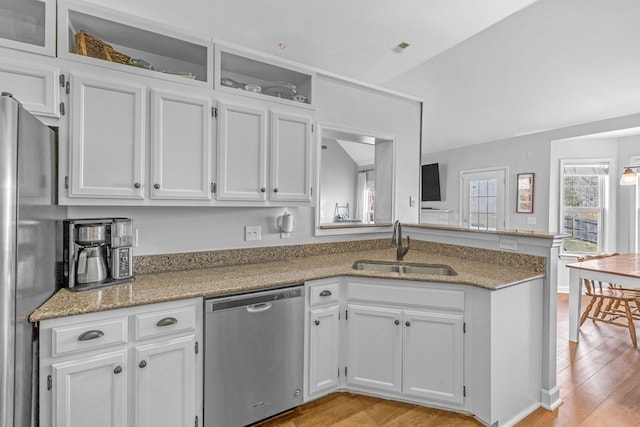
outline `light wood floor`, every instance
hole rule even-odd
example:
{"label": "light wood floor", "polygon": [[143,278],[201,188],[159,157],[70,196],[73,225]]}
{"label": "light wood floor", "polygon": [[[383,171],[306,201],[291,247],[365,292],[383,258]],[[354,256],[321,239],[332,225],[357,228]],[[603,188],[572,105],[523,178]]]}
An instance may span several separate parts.
{"label": "light wood floor", "polygon": [[[614,427],[640,426],[640,350],[633,348],[628,330],[615,326],[588,321],[582,326],[579,345],[568,341],[568,295],[562,293],[558,298],[558,336],[557,379],[563,404],[553,413],[540,408],[519,423],[518,427],[542,426],[593,427],[609,426]],[[479,422],[471,417],[449,412],[348,393],[335,393],[302,406],[287,414],[260,424],[259,427],[401,427],[482,426]]]}

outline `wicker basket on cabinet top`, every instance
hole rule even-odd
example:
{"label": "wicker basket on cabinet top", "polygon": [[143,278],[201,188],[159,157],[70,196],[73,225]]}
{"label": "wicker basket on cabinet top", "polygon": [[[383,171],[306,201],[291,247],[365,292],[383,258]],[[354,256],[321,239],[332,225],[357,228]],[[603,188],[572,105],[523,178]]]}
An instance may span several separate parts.
{"label": "wicker basket on cabinet top", "polygon": [[111,46],[84,30],[80,30],[75,36],[75,48],[74,53],[81,55],[118,63],[125,64],[131,59],[129,56],[117,51]]}

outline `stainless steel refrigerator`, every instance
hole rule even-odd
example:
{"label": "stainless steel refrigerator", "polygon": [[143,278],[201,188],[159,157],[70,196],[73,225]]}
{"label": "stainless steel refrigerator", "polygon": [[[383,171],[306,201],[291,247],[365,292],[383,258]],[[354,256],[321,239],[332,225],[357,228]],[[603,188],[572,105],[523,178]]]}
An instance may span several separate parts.
{"label": "stainless steel refrigerator", "polygon": [[20,427],[37,425],[37,354],[38,350],[37,331],[28,320],[30,313],[40,305],[57,290],[56,267],[59,251],[56,242],[56,222],[61,212],[55,205],[55,165],[56,141],[54,132],[22,108],[20,104],[7,93],[0,95],[0,346],[0,427]]}

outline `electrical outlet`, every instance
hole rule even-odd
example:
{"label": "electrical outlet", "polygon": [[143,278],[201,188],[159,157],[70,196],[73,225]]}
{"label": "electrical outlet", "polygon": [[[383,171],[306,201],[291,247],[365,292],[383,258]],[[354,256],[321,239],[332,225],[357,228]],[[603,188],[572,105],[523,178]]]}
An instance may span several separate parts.
{"label": "electrical outlet", "polygon": [[411,207],[415,207],[416,201],[416,197],[414,196],[410,196],[409,202],[409,206]]}
{"label": "electrical outlet", "polygon": [[245,226],[245,241],[250,241],[261,240],[261,226]]}

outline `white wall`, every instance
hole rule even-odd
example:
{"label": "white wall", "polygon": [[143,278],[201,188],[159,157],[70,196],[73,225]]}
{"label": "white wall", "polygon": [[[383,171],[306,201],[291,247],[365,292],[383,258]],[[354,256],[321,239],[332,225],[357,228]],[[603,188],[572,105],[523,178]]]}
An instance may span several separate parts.
{"label": "white wall", "polygon": [[[389,93],[378,91],[320,74],[316,80],[316,86],[314,90],[314,102],[317,108],[317,121],[324,125],[344,126],[361,130],[363,135],[373,135],[395,140],[395,164],[396,172],[394,186],[395,196],[394,217],[404,222],[416,223],[419,221],[420,137],[421,104],[417,101],[399,97]],[[414,207],[409,206],[409,199],[412,195],[417,201]],[[376,181],[376,188],[381,184]]]}
{"label": "white wall", "polygon": [[[510,170],[510,174],[507,193],[509,228],[513,229],[558,232],[558,224],[559,152],[552,141],[636,127],[640,119],[640,114],[627,116],[518,137],[432,153],[427,153],[422,156],[422,163],[440,162],[443,202],[429,202],[430,207],[453,210],[454,215],[460,214],[460,171],[507,165]],[[534,215],[515,213],[515,183],[516,173],[531,172],[535,173]],[[581,156],[590,151],[584,151],[591,145],[590,154],[601,153],[596,144],[585,143],[584,147],[580,145],[571,147],[565,154],[575,156]],[[627,160],[634,150],[640,152],[640,146],[633,146],[638,140],[630,137],[625,143]],[[536,219],[536,225],[528,225],[526,219],[533,215]],[[618,158],[618,153],[609,151],[608,157]]]}
{"label": "white wall", "polygon": [[[284,209],[279,207],[261,208],[201,207],[75,207],[69,206],[67,218],[130,217],[134,222],[134,228],[138,230],[139,238],[138,247],[134,249],[134,255],[145,255],[242,248],[313,243],[332,241],[378,238],[382,236],[372,234],[323,237],[313,237],[314,223],[313,208],[287,208],[294,216],[294,228],[290,239],[280,239],[280,234],[276,227],[276,217],[282,213]],[[262,230],[262,240],[244,242],[244,225],[260,225]]]}

